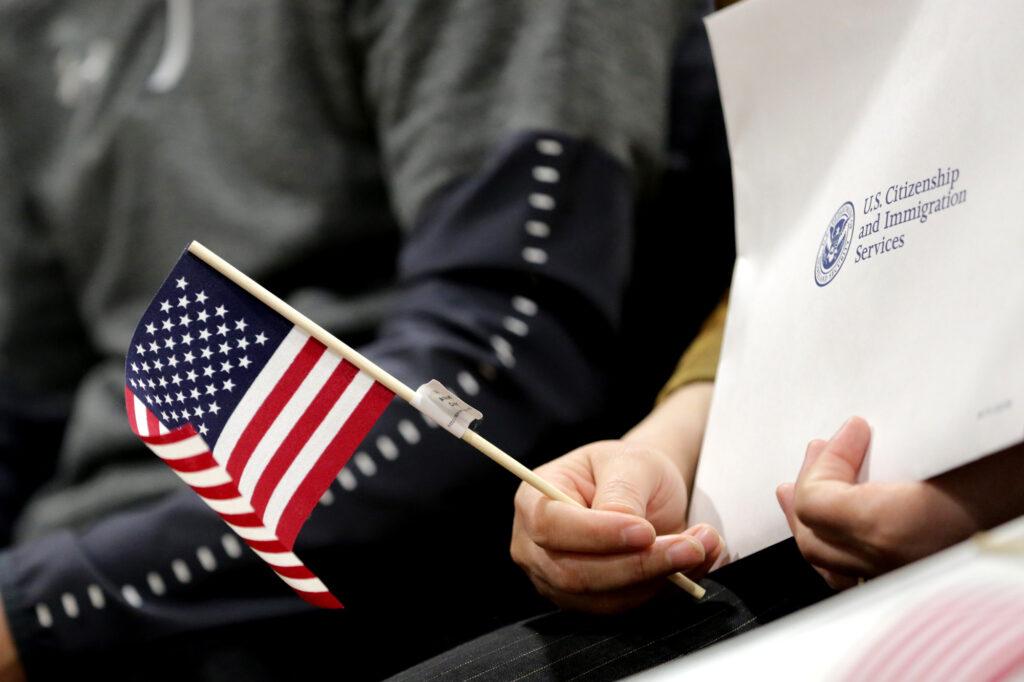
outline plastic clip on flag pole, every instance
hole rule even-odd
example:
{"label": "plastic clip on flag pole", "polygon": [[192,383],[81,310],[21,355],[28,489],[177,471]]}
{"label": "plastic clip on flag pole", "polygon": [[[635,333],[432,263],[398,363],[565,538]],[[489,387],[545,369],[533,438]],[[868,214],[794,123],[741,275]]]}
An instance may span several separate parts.
{"label": "plastic clip on flag pole", "polygon": [[[483,415],[435,380],[414,391],[196,241],[191,243],[136,331],[126,365],[126,394],[131,428],[203,498],[304,599],[319,606],[339,608],[340,604],[291,551],[296,535],[315,504],[394,395],[400,397],[441,426],[547,496],[577,506],[583,506],[468,427]],[[215,364],[229,374],[232,368],[248,371],[250,365],[259,370],[255,379],[241,379],[228,416],[221,415],[217,402],[197,400],[189,410],[190,400],[235,387],[230,378],[220,383],[209,376]],[[679,572],[668,579],[698,600],[705,590]],[[198,364],[192,347],[191,324],[202,322],[203,357]],[[218,345],[229,359],[213,363],[211,346]],[[226,313],[229,306],[245,311],[252,321]],[[257,323],[269,331],[246,336],[246,329]],[[313,378],[305,403],[294,399],[309,382]],[[166,364],[181,364],[182,372],[160,373]],[[203,437],[208,435],[216,443],[211,450]],[[176,298],[177,289],[193,293]],[[218,335],[208,342],[213,327]],[[181,343],[182,353],[172,352]]]}

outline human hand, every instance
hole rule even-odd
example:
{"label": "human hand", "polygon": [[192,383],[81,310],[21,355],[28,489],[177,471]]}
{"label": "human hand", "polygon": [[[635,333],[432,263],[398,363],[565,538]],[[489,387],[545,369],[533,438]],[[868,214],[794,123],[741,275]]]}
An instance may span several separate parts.
{"label": "human hand", "polygon": [[870,427],[862,418],[854,417],[847,421],[829,441],[815,440],[808,445],[803,465],[795,483],[783,483],[777,490],[777,497],[802,554],[823,576],[832,587],[841,589],[854,585],[859,577],[871,577],[918,559],[965,539],[981,528],[969,503],[941,478],[920,482],[878,483],[856,483],[870,440]]}
{"label": "human hand", "polygon": [[515,497],[515,517],[510,551],[515,562],[525,570],[539,592],[563,608],[598,613],[618,612],[635,606],[649,599],[666,584],[665,576],[680,570],[695,578],[707,572],[721,554],[722,544],[716,530],[704,525],[684,531],[687,502],[686,487],[678,467],[662,452],[623,440],[594,442],[571,452],[537,469],[537,473],[583,504],[584,508],[549,499],[527,484],[521,485]]}

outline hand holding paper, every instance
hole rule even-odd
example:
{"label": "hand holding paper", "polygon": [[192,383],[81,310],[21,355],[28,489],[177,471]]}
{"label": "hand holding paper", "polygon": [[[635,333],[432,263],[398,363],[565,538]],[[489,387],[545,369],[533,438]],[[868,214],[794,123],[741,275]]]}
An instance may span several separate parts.
{"label": "hand holding paper", "polygon": [[[954,1],[861,3],[842,0],[775,0],[744,2],[709,17],[708,24],[728,129],[736,198],[737,258],[714,400],[690,508],[690,523],[707,522],[723,532],[735,559],[785,539],[790,531],[771,493],[797,467],[806,442],[851,414],[862,414],[872,425],[871,451],[857,467],[859,481],[899,483],[931,478],[1021,442],[1024,437],[1024,365],[1020,351],[1024,320],[1024,235],[1016,208],[1024,187],[1019,114],[1024,75],[1005,66],[1022,56],[1017,28],[1024,19],[1024,6],[1011,0],[993,0],[982,11]],[[874,556],[872,568],[879,571],[885,561]]]}
{"label": "hand holding paper", "polygon": [[777,497],[802,553],[835,589],[854,585],[856,578],[874,576],[933,553],[1024,512],[1024,498],[1018,493],[1024,482],[1024,448],[1019,447],[988,457],[925,482],[856,482],[870,443],[871,431],[866,421],[856,416],[847,421],[829,441],[811,440],[796,483],[785,483],[777,488]]}

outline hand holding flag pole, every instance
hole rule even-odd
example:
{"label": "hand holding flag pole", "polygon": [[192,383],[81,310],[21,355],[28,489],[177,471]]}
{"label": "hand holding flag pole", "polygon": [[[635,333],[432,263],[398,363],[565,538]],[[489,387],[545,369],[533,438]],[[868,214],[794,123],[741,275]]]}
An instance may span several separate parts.
{"label": "hand holding flag pole", "polygon": [[[319,606],[338,609],[341,605],[291,551],[295,537],[320,495],[395,394],[549,498],[579,506],[584,506],[467,427],[482,415],[434,381],[412,390],[198,242],[192,242],[136,331],[126,367],[126,398],[129,420],[135,433],[215,510],[303,599]],[[213,317],[206,310],[224,299],[270,329],[269,338],[260,331],[254,347],[246,338],[247,319],[234,319],[235,330],[226,321],[228,306],[218,305]],[[678,572],[668,579],[698,600],[705,590]],[[215,323],[224,360],[215,376],[210,329]],[[231,371],[248,371],[249,365],[260,369],[255,379],[239,377],[242,384],[233,383]],[[224,416],[206,394],[227,396]],[[190,298],[184,293],[192,281],[207,286]],[[200,339],[208,345],[197,359],[190,344]],[[170,314],[172,306],[183,308],[176,324]],[[273,312],[260,312],[246,294]],[[177,344],[189,349],[178,359]]]}
{"label": "hand holding flag pole", "polygon": [[[189,252],[219,272],[247,292],[378,381],[399,397],[437,420],[435,412],[425,408],[423,394],[412,389],[344,343],[198,242],[193,241],[188,248]],[[550,498],[577,506],[583,505],[490,442],[478,433],[467,428],[468,420],[459,428],[450,430],[464,441],[519,478]],[[668,577],[670,581],[697,599],[703,598],[705,589],[681,573],[677,572]]]}

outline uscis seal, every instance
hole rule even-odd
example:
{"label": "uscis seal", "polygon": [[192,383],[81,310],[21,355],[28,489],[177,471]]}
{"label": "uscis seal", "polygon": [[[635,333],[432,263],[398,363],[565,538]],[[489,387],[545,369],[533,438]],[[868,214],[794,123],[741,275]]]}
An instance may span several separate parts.
{"label": "uscis seal", "polygon": [[834,214],[826,230],[817,255],[814,274],[817,285],[823,287],[833,280],[841,268],[852,244],[855,219],[855,208],[851,202],[846,202]]}

